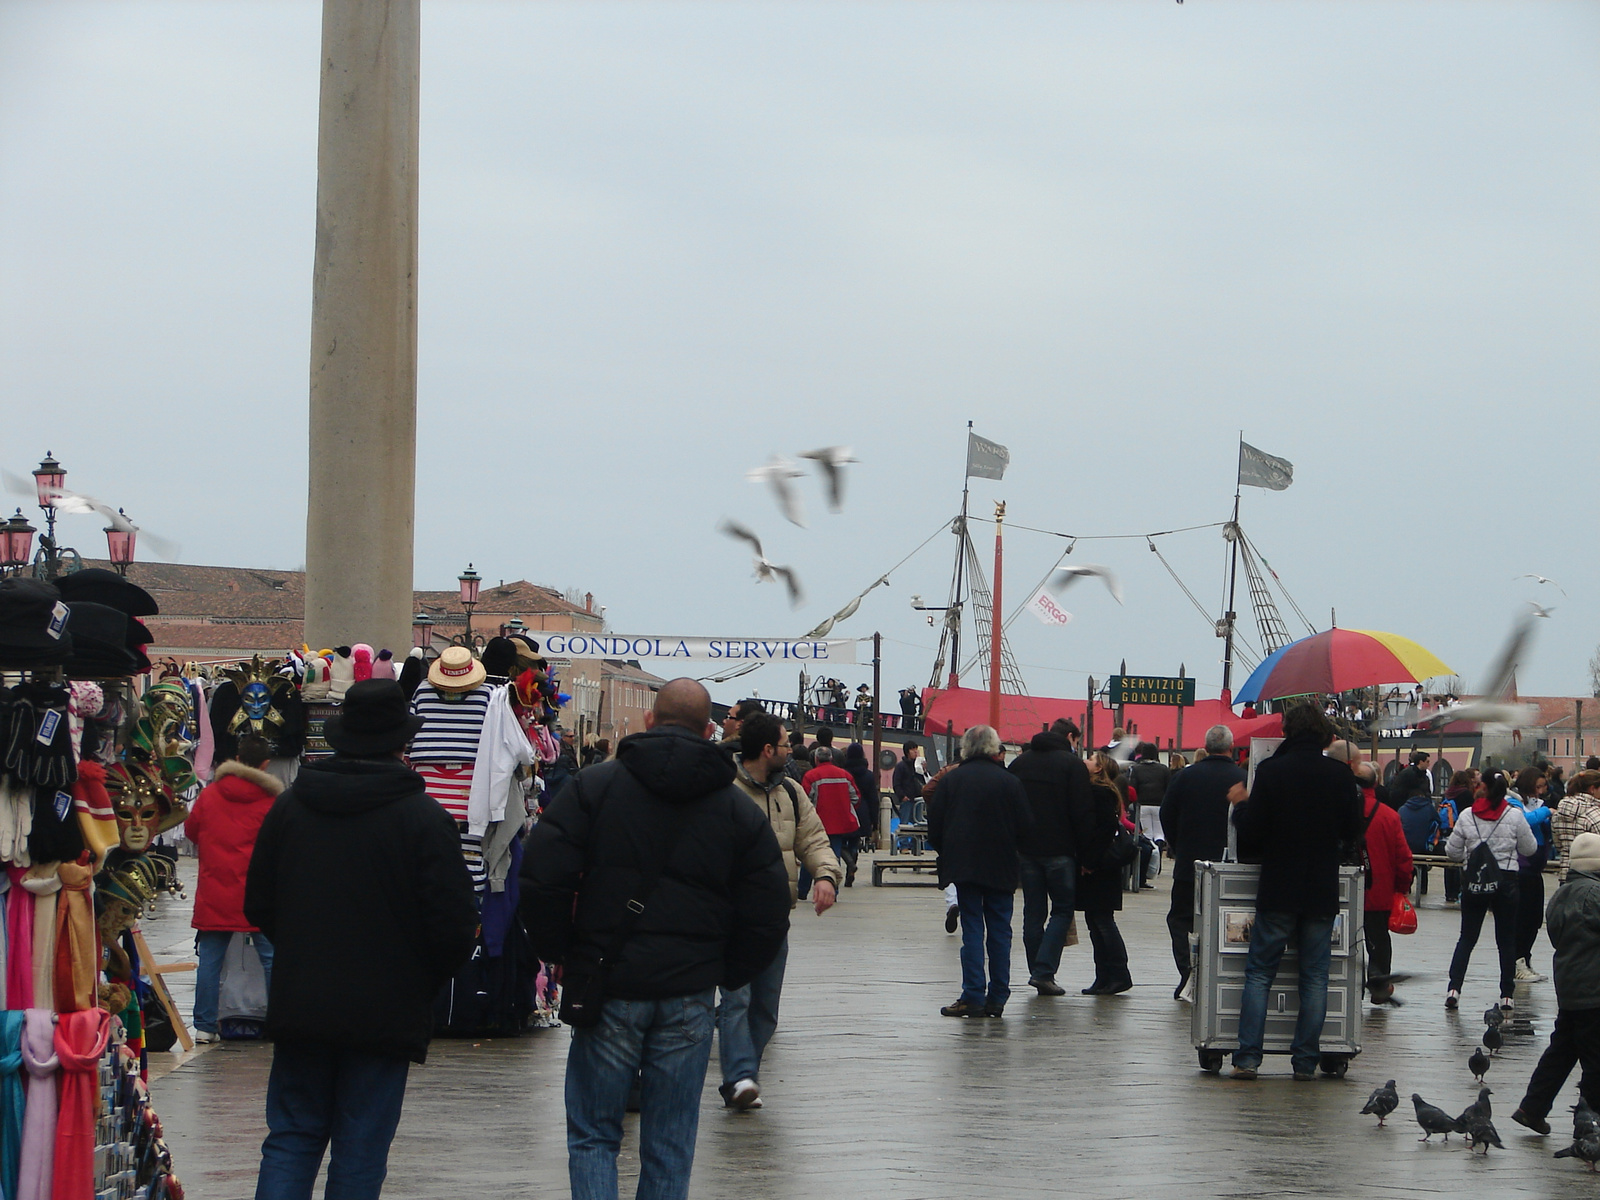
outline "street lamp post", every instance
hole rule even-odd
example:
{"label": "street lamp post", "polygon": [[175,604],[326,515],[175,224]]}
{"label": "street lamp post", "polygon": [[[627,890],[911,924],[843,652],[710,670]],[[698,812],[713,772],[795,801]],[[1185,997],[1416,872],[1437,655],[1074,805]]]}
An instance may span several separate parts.
{"label": "street lamp post", "polygon": [[433,628],[436,623],[434,618],[425,612],[418,612],[413,618],[412,624],[413,636],[413,646],[426,652],[431,649]]}
{"label": "street lamp post", "polygon": [[466,613],[466,627],[461,643],[470,649],[474,646],[472,626],[473,611],[477,605],[482,581],[469,561],[468,568],[458,577],[460,602]]}
{"label": "street lamp post", "polygon": [[32,539],[37,531],[27,520],[18,508],[12,518],[0,526],[0,568],[19,573],[27,567],[32,555]]}
{"label": "street lamp post", "polygon": [[[125,531],[114,526],[105,528],[108,545],[108,556],[118,574],[125,578],[128,566],[134,560],[137,534],[137,530],[130,525]],[[119,508],[119,515],[125,517],[125,512]]]}
{"label": "street lamp post", "polygon": [[32,473],[35,479],[37,503],[44,510],[47,524],[45,533],[40,539],[40,547],[34,561],[34,575],[45,580],[52,580],[62,573],[64,560],[71,559],[65,569],[69,573],[81,568],[81,556],[74,548],[58,546],[55,534],[58,500],[64,485],[66,472],[48,450],[46,456]]}

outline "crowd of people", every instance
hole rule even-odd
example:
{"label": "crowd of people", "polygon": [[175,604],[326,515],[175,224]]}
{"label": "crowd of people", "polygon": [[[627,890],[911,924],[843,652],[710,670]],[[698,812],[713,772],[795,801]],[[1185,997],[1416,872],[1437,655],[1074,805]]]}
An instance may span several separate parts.
{"label": "crowd of people", "polygon": [[[1455,1009],[1482,926],[1492,916],[1500,973],[1496,1006],[1512,1008],[1515,983],[1532,981],[1548,859],[1560,861],[1563,882],[1548,910],[1560,1017],[1515,1119],[1538,1132],[1574,1064],[1585,1066],[1585,1097],[1600,1100],[1600,898],[1600,761],[1566,779],[1548,767],[1458,772],[1436,800],[1427,752],[1417,751],[1387,785],[1354,745],[1338,740],[1320,705],[1287,710],[1281,743],[1248,784],[1228,726],[1211,727],[1192,765],[1115,731],[1108,746],[1089,751],[1072,721],[1057,721],[1008,761],[996,730],[979,724],[962,735],[959,759],[930,776],[918,743],[906,742],[890,783],[896,815],[935,849],[948,933],[960,929],[960,994],[939,1011],[955,1018],[1002,1018],[1011,994],[1014,898],[1020,890],[1026,987],[1059,998],[1063,951],[1087,931],[1094,972],[1082,995],[1115,996],[1134,984],[1116,914],[1171,859],[1170,931],[1178,1000],[1193,1000],[1195,863],[1236,857],[1261,864],[1232,1077],[1250,1081],[1260,1071],[1268,996],[1287,946],[1298,946],[1299,1008],[1290,1061],[1296,1080],[1317,1073],[1342,866],[1365,867],[1366,987],[1372,1004],[1395,1002],[1391,914],[1429,855],[1446,857],[1445,890],[1462,923],[1443,1003]],[[610,746],[578,746],[522,846],[519,905],[539,959],[562,966],[562,1019],[573,1028],[566,1083],[569,1177],[578,1200],[615,1197],[625,1111],[638,1107],[642,1195],[687,1196],[703,1083],[716,1045],[724,1104],[735,1111],[762,1108],[761,1061],[778,1024],[792,912],[803,902],[821,917],[853,883],[862,847],[876,836],[879,775],[858,741],[839,747],[825,726],[807,746],[753,699],[731,708],[717,736],[705,687],[683,678],[663,686],[643,731]],[[195,804],[188,831],[199,851],[196,1030],[214,1038],[219,955],[232,931],[250,930],[271,990],[266,1030],[275,1041],[258,1196],[307,1196],[325,1148],[341,1195],[378,1195],[410,1065],[426,1057],[435,994],[473,952],[479,919],[457,829],[403,759],[423,721],[394,680],[355,683],[324,731],[334,756],[305,764],[289,789],[263,770],[264,748],[247,736]]]}

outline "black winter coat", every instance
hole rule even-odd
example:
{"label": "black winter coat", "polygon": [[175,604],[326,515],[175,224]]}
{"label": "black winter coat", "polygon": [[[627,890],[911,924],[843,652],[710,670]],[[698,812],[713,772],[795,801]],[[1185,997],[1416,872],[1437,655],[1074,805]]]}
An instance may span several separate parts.
{"label": "black winter coat", "polygon": [[1194,880],[1194,861],[1221,862],[1225,855],[1230,814],[1227,796],[1234,785],[1247,783],[1247,773],[1226,756],[1208,756],[1177,772],[1168,785],[1160,812],[1161,825],[1174,855],[1174,881]]}
{"label": "black winter coat", "polygon": [[1032,820],[1032,832],[1019,847],[1021,853],[1034,857],[1079,857],[1079,846],[1087,841],[1092,826],[1089,775],[1086,767],[1065,738],[1049,732],[1042,732],[1032,737],[1029,747],[1009,764],[1008,769],[1023,784]]}
{"label": "black winter coat", "polygon": [[1153,760],[1140,760],[1131,764],[1128,770],[1130,783],[1136,794],[1137,802],[1141,809],[1149,808],[1153,811],[1159,811],[1172,777],[1170,769],[1160,762]]}
{"label": "black winter coat", "polygon": [[774,959],[788,932],[790,903],[788,874],[768,817],[732,782],[736,772],[725,750],[685,729],[665,726],[623,738],[614,760],[594,766],[563,789],[528,836],[522,868],[520,910],[539,958],[584,970],[593,969],[608,950],[629,901],[639,888],[645,865],[676,835],[676,845],[627,941],[608,967],[604,994],[621,999],[656,1000],[745,985]]}
{"label": "black winter coat", "polygon": [[1346,764],[1325,756],[1313,736],[1286,739],[1271,757],[1259,765],[1249,798],[1235,808],[1232,819],[1237,832],[1241,860],[1261,863],[1256,909],[1331,917],[1338,912],[1338,871],[1346,850],[1362,832],[1361,798],[1354,775]]}
{"label": "black winter coat", "polygon": [[[1075,910],[1080,911],[1121,911],[1123,903],[1123,869],[1103,864],[1103,859],[1121,825],[1120,817],[1121,797],[1114,788],[1103,785],[1090,784],[1091,827],[1084,843],[1075,896]],[[1091,868],[1090,873],[1083,874],[1084,868]]]}
{"label": "black winter coat", "polygon": [[479,925],[474,890],[463,858],[457,825],[425,791],[420,777],[397,760],[334,758],[305,765],[266,815],[255,844],[247,876],[244,905],[247,918],[270,938],[275,952],[265,1030],[276,1042],[313,1043],[423,1062],[432,1029],[434,995],[470,959]]}
{"label": "black winter coat", "polygon": [[927,804],[928,842],[938,853],[939,886],[955,883],[975,884],[1010,893],[1019,885],[1018,852],[1030,836],[1032,823],[1023,786],[1007,769],[989,758],[965,760],[937,784]]}

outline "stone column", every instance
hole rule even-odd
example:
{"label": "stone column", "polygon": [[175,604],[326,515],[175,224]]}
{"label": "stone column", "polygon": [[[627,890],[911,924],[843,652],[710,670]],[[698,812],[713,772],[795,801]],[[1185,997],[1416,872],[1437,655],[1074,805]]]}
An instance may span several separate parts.
{"label": "stone column", "polygon": [[362,640],[403,656],[411,642],[415,468],[416,342],[420,0],[324,0],[310,385],[309,503],[307,521],[306,639],[313,648]]}

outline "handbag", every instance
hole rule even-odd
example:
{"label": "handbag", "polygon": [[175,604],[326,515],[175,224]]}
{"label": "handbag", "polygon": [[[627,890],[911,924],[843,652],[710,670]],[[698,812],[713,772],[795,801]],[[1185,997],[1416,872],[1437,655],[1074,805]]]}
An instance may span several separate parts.
{"label": "handbag", "polygon": [[[688,821],[675,817],[659,851],[644,865],[638,885],[626,903],[623,916],[594,966],[579,970],[564,966],[562,974],[562,993],[559,1010],[559,1020],[575,1029],[592,1028],[600,1023],[605,997],[605,985],[610,963],[617,957],[646,909],[646,905],[674,852]],[[601,794],[593,819],[596,825],[604,807],[605,794]],[[582,780],[580,775],[572,780],[581,803]]]}
{"label": "handbag", "polygon": [[1106,865],[1117,868],[1126,867],[1138,858],[1140,851],[1139,838],[1124,827],[1119,826],[1103,856]]}
{"label": "handbag", "polygon": [[1408,897],[1402,893],[1396,893],[1389,916],[1389,928],[1391,933],[1403,935],[1414,934],[1418,928],[1417,914]]}

